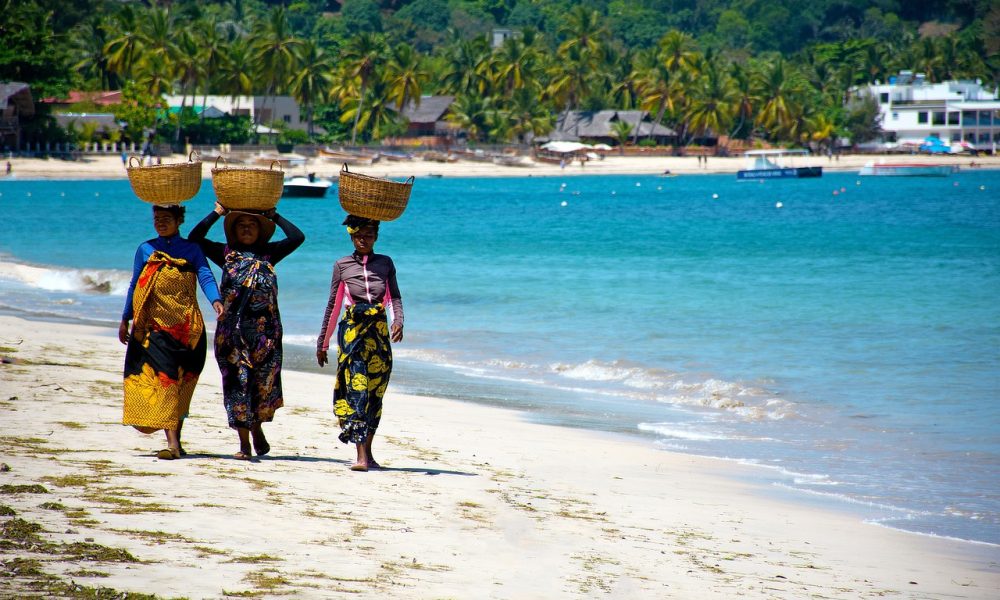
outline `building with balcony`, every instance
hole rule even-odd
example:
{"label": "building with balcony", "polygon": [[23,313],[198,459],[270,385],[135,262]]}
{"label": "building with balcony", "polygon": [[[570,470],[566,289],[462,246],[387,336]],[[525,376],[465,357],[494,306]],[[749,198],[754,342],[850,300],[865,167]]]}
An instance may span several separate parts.
{"label": "building with balcony", "polygon": [[994,151],[1000,143],[1000,103],[996,90],[991,91],[984,88],[980,81],[950,81],[939,83],[929,83],[923,74],[915,74],[910,71],[902,71],[884,84],[878,83],[853,89],[854,95],[874,97],[878,102],[885,141],[918,144],[928,137],[937,137],[946,143],[967,142],[982,150]]}

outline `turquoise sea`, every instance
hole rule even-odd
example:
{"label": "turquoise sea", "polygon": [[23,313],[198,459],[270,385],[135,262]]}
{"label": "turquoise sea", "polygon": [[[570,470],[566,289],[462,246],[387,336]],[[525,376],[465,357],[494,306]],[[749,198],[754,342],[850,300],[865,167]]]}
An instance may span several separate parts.
{"label": "turquoise sea", "polygon": [[[865,520],[914,532],[1000,544],[1000,171],[970,170],[948,178],[859,178],[855,173],[828,173],[818,180],[737,182],[734,176],[586,176],[502,179],[418,179],[407,211],[399,221],[384,224],[377,250],[395,258],[407,311],[406,340],[395,347],[394,389],[522,409],[539,421],[632,434],[659,448],[729,459],[756,466],[745,471],[780,494],[856,513]],[[136,245],[153,235],[149,206],[135,199],[126,180],[50,181],[0,180],[0,310],[16,314],[114,324],[118,322]],[[314,343],[327,298],[332,262],[352,248],[341,224],[343,214],[332,192],[327,199],[284,199],[278,209],[306,232],[307,242],[278,266],[288,368],[312,369]],[[212,208],[214,198],[209,180],[189,204],[185,233]]]}

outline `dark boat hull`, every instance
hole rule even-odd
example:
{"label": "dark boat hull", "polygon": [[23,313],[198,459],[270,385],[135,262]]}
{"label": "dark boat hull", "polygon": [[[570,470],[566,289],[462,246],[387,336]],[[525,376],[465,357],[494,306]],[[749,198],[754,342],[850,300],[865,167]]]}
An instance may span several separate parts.
{"label": "dark boat hull", "polygon": [[737,179],[755,180],[781,178],[813,178],[822,176],[822,167],[818,166],[812,166],[810,167],[794,167],[774,169],[761,169],[741,170],[737,172]]}
{"label": "dark boat hull", "polygon": [[282,197],[323,197],[326,195],[328,187],[310,186],[286,185],[283,186]]}

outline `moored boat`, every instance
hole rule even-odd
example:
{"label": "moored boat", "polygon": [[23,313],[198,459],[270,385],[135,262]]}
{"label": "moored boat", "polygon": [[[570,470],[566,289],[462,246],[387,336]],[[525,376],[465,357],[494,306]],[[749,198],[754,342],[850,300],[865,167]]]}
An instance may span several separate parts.
{"label": "moored boat", "polygon": [[324,197],[328,189],[332,186],[333,182],[328,179],[315,177],[315,174],[310,174],[306,176],[295,176],[284,179],[282,197]]}
{"label": "moored boat", "polygon": [[860,169],[858,174],[862,176],[904,176],[945,177],[959,171],[959,167],[955,165],[940,164],[900,163],[879,163],[869,162]]}
{"label": "moored boat", "polygon": [[747,168],[737,172],[737,180],[757,180],[779,178],[810,178],[822,176],[822,166],[787,166],[781,163],[784,157],[797,156],[806,156],[810,153],[805,150],[753,150],[745,153],[748,163]]}

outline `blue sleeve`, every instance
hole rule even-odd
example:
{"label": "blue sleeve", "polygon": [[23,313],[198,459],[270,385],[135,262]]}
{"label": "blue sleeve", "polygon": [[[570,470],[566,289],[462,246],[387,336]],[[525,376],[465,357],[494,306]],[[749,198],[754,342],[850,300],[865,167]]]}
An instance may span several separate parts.
{"label": "blue sleeve", "polygon": [[194,263],[197,269],[199,283],[203,292],[210,303],[221,301],[221,297],[215,277],[204,254],[196,245],[197,251]]}
{"label": "blue sleeve", "polygon": [[133,270],[129,287],[126,295],[125,304],[122,315],[122,321],[130,321],[133,317],[133,296],[138,278],[151,252],[146,252],[149,243],[143,243],[136,250],[133,263]]}

